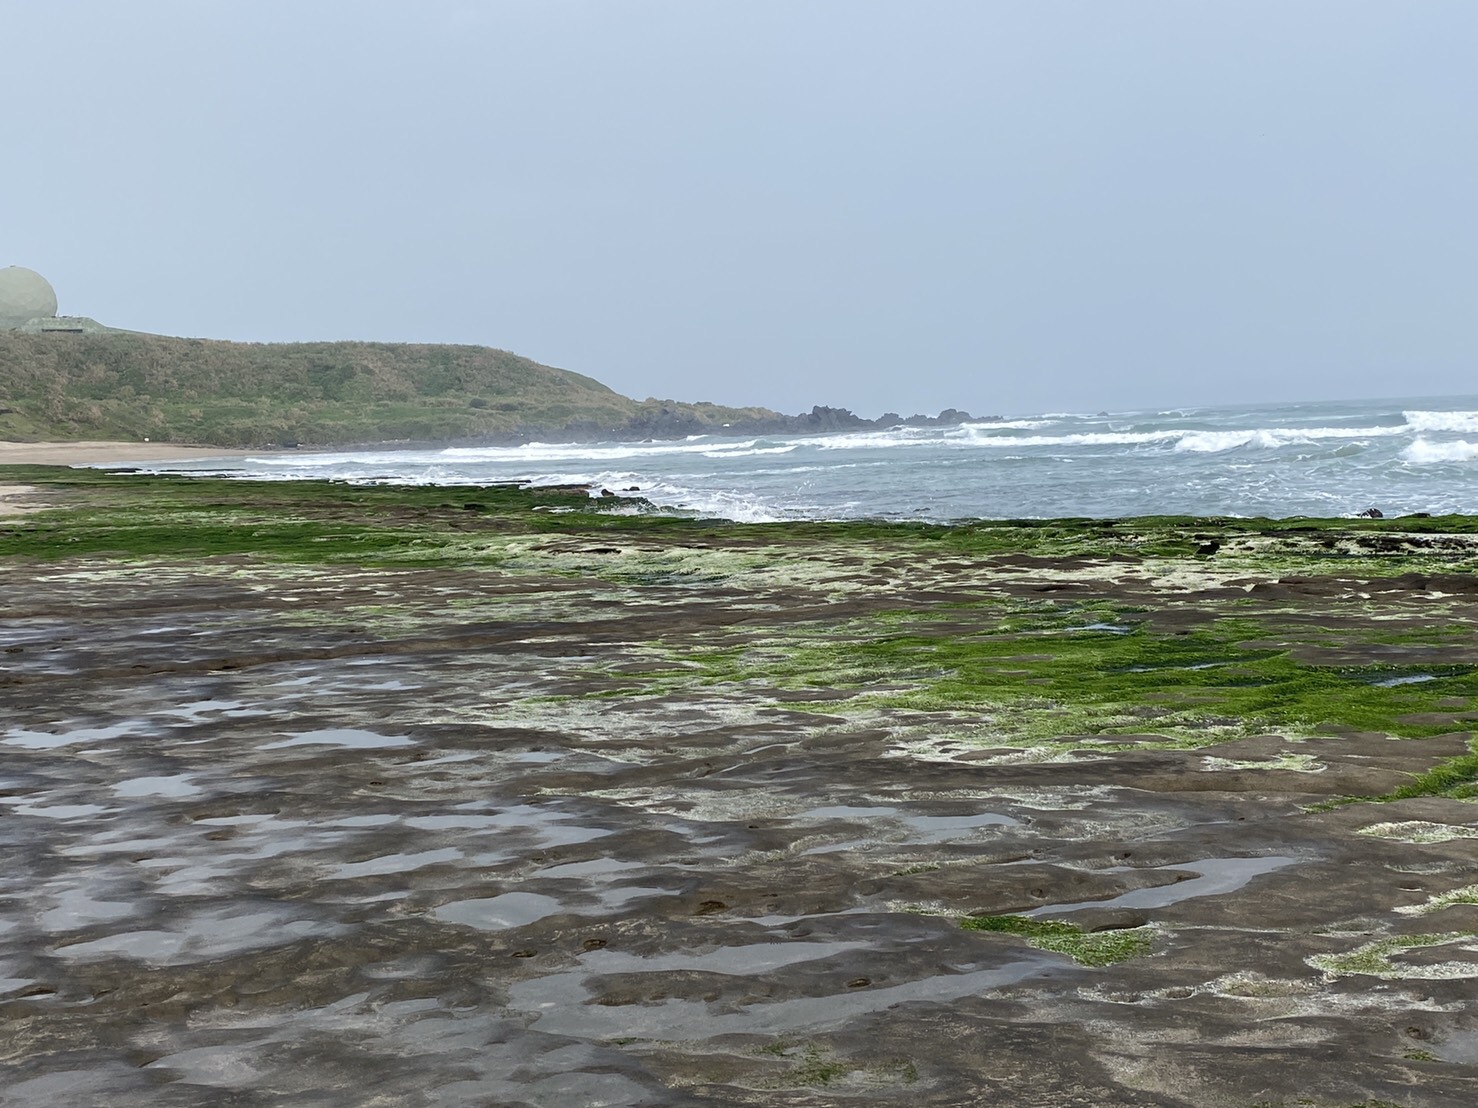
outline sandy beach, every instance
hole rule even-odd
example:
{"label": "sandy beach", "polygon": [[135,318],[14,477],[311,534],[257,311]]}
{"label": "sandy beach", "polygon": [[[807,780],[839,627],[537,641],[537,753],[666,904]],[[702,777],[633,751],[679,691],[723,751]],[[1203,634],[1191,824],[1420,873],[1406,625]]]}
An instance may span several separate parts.
{"label": "sandy beach", "polygon": [[[246,452],[233,448],[121,441],[32,442],[0,442],[0,465],[56,465],[69,466],[137,462],[172,461],[197,458],[226,458],[243,456]],[[38,488],[23,484],[0,482],[0,517],[16,515],[48,507],[52,504]]]}
{"label": "sandy beach", "polygon": [[0,465],[24,464],[47,465],[84,465],[129,462],[168,461],[195,458],[239,457],[249,452],[238,448],[117,441],[39,442],[0,442]]}

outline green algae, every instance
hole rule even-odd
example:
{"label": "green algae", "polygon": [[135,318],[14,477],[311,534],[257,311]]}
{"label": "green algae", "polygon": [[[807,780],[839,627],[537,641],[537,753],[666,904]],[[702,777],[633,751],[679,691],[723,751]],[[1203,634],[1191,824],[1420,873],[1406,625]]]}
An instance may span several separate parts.
{"label": "green algae", "polygon": [[1102,967],[1141,956],[1149,952],[1152,944],[1152,928],[1144,927],[1088,932],[1072,924],[1060,921],[1035,919],[1018,915],[997,915],[993,916],[968,916],[960,919],[960,926],[967,930],[1015,935],[1025,939],[1033,947],[1067,955],[1080,965]]}
{"label": "green algae", "polygon": [[[1478,564],[1473,516],[1391,520],[1237,520],[1159,517],[1130,520],[976,521],[955,526],[858,522],[746,525],[654,515],[617,498],[591,498],[581,489],[399,487],[150,476],[16,466],[11,471],[66,506],[13,519],[0,529],[0,557],[152,568],[247,556],[257,565],[482,570],[491,582],[528,582],[521,595],[446,598],[469,622],[560,617],[559,580],[619,609],[711,595],[726,612],[776,612],[759,633],[727,626],[643,645],[651,667],[612,675],[573,667],[594,685],[579,696],[627,699],[717,691],[752,699],[782,692],[787,709],[853,717],[918,714],[976,747],[1052,747],[1047,755],[1148,745],[1192,748],[1272,729],[1296,736],[1355,730],[1418,738],[1458,730],[1461,721],[1436,705],[1478,703],[1478,665],[1393,665],[1368,652],[1379,646],[1449,651],[1462,624],[1424,602],[1331,597],[1310,603],[1255,591],[1298,570],[1331,582],[1352,571],[1373,578]],[[318,612],[294,608],[302,626],[361,625],[383,635],[415,635],[424,620],[392,598]],[[1478,795],[1478,755],[1440,765],[1388,797]],[[1193,612],[1180,607],[1186,589],[1220,589]],[[1127,581],[1112,599],[1092,591]]]}
{"label": "green algae", "polygon": [[1380,682],[1407,672],[1392,666],[1318,666],[1299,662],[1289,650],[1263,645],[1269,628],[1249,618],[1220,618],[1183,634],[1163,635],[1144,625],[1087,623],[1075,610],[1039,611],[1027,627],[1025,614],[1015,614],[1007,631],[988,626],[971,635],[923,635],[891,618],[868,630],[854,623],[845,634],[794,634],[699,659],[704,683],[764,681],[780,689],[873,689],[868,706],[915,710],[988,713],[996,742],[1044,740],[1072,734],[1100,736],[1154,732],[1193,743],[1277,728],[1304,735],[1322,729],[1371,730],[1412,737],[1450,732],[1451,724],[1402,719],[1428,707],[1436,696],[1478,696],[1478,666],[1451,667],[1419,685],[1382,686]]}
{"label": "green algae", "polygon": [[1478,827],[1437,823],[1426,821],[1407,820],[1403,821],[1387,821],[1374,824],[1358,829],[1357,833],[1370,836],[1418,844],[1432,844],[1467,838],[1478,838]]}
{"label": "green algae", "polygon": [[459,563],[478,560],[478,546],[470,535],[516,518],[520,532],[569,530],[565,515],[548,514],[549,509],[562,509],[596,531],[616,505],[569,488],[529,489],[512,486],[449,488],[422,486],[348,486],[324,482],[252,481],[79,471],[42,467],[4,467],[53,494],[60,506],[30,513],[0,530],[0,557],[58,558],[191,559],[241,554],[269,560],[302,563],[392,564],[398,561]]}
{"label": "green algae", "polygon": [[[1343,796],[1312,806],[1310,810],[1327,810],[1354,803],[1384,803],[1422,797],[1439,797],[1462,800],[1478,800],[1478,738],[1470,744],[1470,753],[1446,760],[1426,771],[1412,776],[1411,780],[1391,792],[1377,796]],[[1362,833],[1381,834],[1368,827]],[[1413,840],[1408,841],[1442,841],[1437,839]],[[1399,826],[1392,824],[1376,826]]]}
{"label": "green algae", "polygon": [[849,1085],[859,1084],[871,1087],[911,1085],[917,1082],[919,1076],[916,1064],[907,1058],[892,1058],[864,1064],[839,1059],[830,1049],[814,1043],[782,1038],[753,1050],[753,1054],[769,1056],[790,1064],[785,1074],[764,1083],[767,1088],[830,1088],[844,1081]]}
{"label": "green algae", "polygon": [[1409,782],[1378,799],[1388,801],[1427,796],[1438,796],[1459,799],[1468,799],[1478,797],[1478,740],[1473,743],[1473,752],[1450,759],[1415,777]]}
{"label": "green algae", "polygon": [[1460,888],[1437,894],[1420,905],[1402,906],[1395,909],[1398,914],[1412,916],[1428,915],[1454,905],[1463,904],[1478,904],[1478,884],[1472,884]]}
{"label": "green algae", "polygon": [[1399,965],[1392,961],[1392,957],[1406,951],[1457,943],[1467,943],[1478,938],[1478,931],[1451,931],[1447,932],[1393,936],[1365,943],[1348,952],[1337,954],[1314,955],[1306,959],[1307,964],[1331,977],[1363,975],[1387,979],[1416,979],[1431,980],[1478,977],[1478,960],[1469,960]]}

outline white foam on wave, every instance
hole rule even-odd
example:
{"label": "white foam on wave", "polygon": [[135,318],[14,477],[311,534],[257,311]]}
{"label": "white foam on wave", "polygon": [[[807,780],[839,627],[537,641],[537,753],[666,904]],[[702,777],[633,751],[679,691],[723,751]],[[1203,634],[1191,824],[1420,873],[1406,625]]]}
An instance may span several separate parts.
{"label": "white foam on wave", "polygon": [[968,422],[959,426],[971,430],[1036,429],[1061,423],[1061,418],[1044,418],[1038,419],[1026,419]]}
{"label": "white foam on wave", "polygon": [[755,439],[726,441],[709,439],[705,441],[582,444],[561,444],[536,442],[510,447],[466,447],[448,448],[438,453],[441,459],[458,462],[519,463],[594,460],[616,460],[675,455],[702,455],[712,457],[742,456],[743,451],[779,449],[781,444]]}
{"label": "white foam on wave", "polygon": [[898,426],[884,431],[852,432],[807,437],[801,440],[804,445],[823,450],[846,449],[858,449],[920,445],[936,445],[945,440],[951,431],[957,436],[961,433],[958,427],[945,429],[921,427]]}
{"label": "white foam on wave", "polygon": [[1056,446],[1131,445],[1171,441],[1188,432],[1172,430],[1140,432],[1090,432],[1062,435],[1004,435],[992,433],[1002,428],[1000,424],[968,424],[946,429],[924,428],[900,428],[891,432],[854,433],[805,439],[803,444],[822,450],[836,450],[909,447],[999,447],[1010,448]]}
{"label": "white foam on wave", "polygon": [[1159,430],[1161,431],[1087,432],[1055,436],[1031,436],[990,438],[982,437],[973,439],[970,445],[1012,448],[1029,447],[1143,445],[1171,442],[1188,433],[1180,430]]}
{"label": "white foam on wave", "polygon": [[653,503],[665,508],[694,513],[707,518],[721,518],[744,523],[776,522],[792,517],[778,511],[775,506],[752,494],[720,489],[701,490],[658,482],[642,489],[641,495]]}
{"label": "white foam on wave", "polygon": [[609,471],[599,473],[590,471],[557,471],[538,473],[529,475],[523,484],[527,487],[547,487],[590,486],[594,492],[600,487],[618,488],[638,483],[640,479],[634,474]]}
{"label": "white foam on wave", "polygon": [[799,513],[782,511],[773,504],[751,493],[724,489],[704,489],[685,484],[679,475],[607,470],[602,472],[590,471],[565,471],[540,473],[529,477],[528,487],[585,485],[590,488],[592,497],[598,496],[601,489],[608,489],[647,501],[660,508],[692,513],[709,518],[722,518],[740,522],[774,522],[795,517]]}
{"label": "white foam on wave", "polygon": [[1432,411],[1415,410],[1402,412],[1408,427],[1419,432],[1448,432],[1469,433],[1478,432],[1478,411]]}
{"label": "white foam on wave", "polygon": [[1432,442],[1423,438],[1419,438],[1401,452],[1400,458],[1409,464],[1418,466],[1460,463],[1478,460],[1478,444],[1462,440],[1451,442]]}
{"label": "white foam on wave", "polygon": [[314,469],[347,466],[363,467],[374,466],[399,468],[416,465],[431,465],[438,461],[442,453],[438,451],[375,451],[310,454],[294,454],[272,457],[249,457],[243,460],[247,463],[275,469]]}
{"label": "white foam on wave", "polygon": [[[368,467],[350,468],[346,466],[331,477],[351,485],[429,486],[434,485],[456,486],[474,484],[478,479],[453,467],[432,466],[412,467]],[[287,471],[269,475],[271,479],[320,479],[321,474]]]}
{"label": "white foam on wave", "polygon": [[1256,428],[1219,431],[1186,431],[1175,447],[1180,451],[1211,453],[1248,446],[1270,449],[1296,444],[1308,444],[1324,439],[1358,439],[1395,436],[1409,433],[1407,426],[1396,426],[1279,428]]}
{"label": "white foam on wave", "polygon": [[1246,428],[1215,431],[1183,428],[1130,431],[1092,431],[1055,435],[999,434],[1004,424],[967,424],[948,429],[899,429],[890,432],[841,434],[805,440],[805,444],[823,450],[911,447],[947,447],[1026,448],[1126,446],[1169,444],[1177,451],[1212,453],[1249,446],[1270,449],[1325,440],[1347,440],[1397,436],[1411,433],[1405,425],[1380,425],[1360,427]]}
{"label": "white foam on wave", "polygon": [[790,453],[797,449],[798,443],[787,445],[759,446],[752,449],[716,450],[703,453],[703,457],[715,459],[724,459],[783,454]]}
{"label": "white foam on wave", "polygon": [[1188,432],[1174,445],[1177,451],[1200,453],[1213,453],[1252,445],[1267,447],[1282,445],[1285,440],[1281,440],[1271,431],[1254,429],[1248,430]]}

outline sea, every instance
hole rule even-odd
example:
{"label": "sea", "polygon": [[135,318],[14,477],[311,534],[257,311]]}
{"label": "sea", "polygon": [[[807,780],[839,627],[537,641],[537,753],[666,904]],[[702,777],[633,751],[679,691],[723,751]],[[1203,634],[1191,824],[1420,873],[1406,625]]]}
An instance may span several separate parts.
{"label": "sea", "polygon": [[860,519],[946,521],[977,518],[1117,517],[1168,514],[1256,517],[1353,516],[1372,508],[1386,515],[1478,512],[1478,396],[1225,407],[1186,407],[1116,412],[1046,412],[939,427],[900,426],[844,433],[762,436],[701,435],[678,441],[546,443],[507,446],[266,452],[241,458],[138,465],[139,469],[263,479],[314,478],[359,483],[462,485],[514,481],[536,485],[586,485],[597,496],[604,490],[669,511],[745,522]]}

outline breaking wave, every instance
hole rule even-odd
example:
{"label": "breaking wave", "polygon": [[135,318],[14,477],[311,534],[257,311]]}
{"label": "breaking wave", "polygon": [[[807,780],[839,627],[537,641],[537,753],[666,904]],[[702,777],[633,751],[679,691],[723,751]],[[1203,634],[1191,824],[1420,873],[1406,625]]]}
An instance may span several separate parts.
{"label": "breaking wave", "polygon": [[1442,432],[1471,433],[1478,432],[1478,411],[1423,411],[1417,410],[1403,412],[1403,417],[1410,429],[1420,432]]}
{"label": "breaking wave", "polygon": [[1095,415],[1052,414],[977,421],[950,427],[905,425],[812,435],[693,436],[677,441],[557,443],[394,450],[261,453],[245,458],[163,463],[151,468],[254,478],[323,478],[353,482],[461,485],[498,482],[579,485],[645,499],[662,508],[743,521],[863,517],[926,520],[991,517],[1115,516],[1168,513],[1244,515],[1344,515],[1375,505],[1387,512],[1478,510],[1478,400],[1463,398],[1452,401],[1346,403],[1246,406],[1236,409],[1168,408]]}
{"label": "breaking wave", "polygon": [[1418,438],[1401,452],[1402,460],[1412,465],[1423,466],[1467,462],[1478,460],[1478,444],[1462,440],[1450,442],[1432,442],[1422,438]]}

